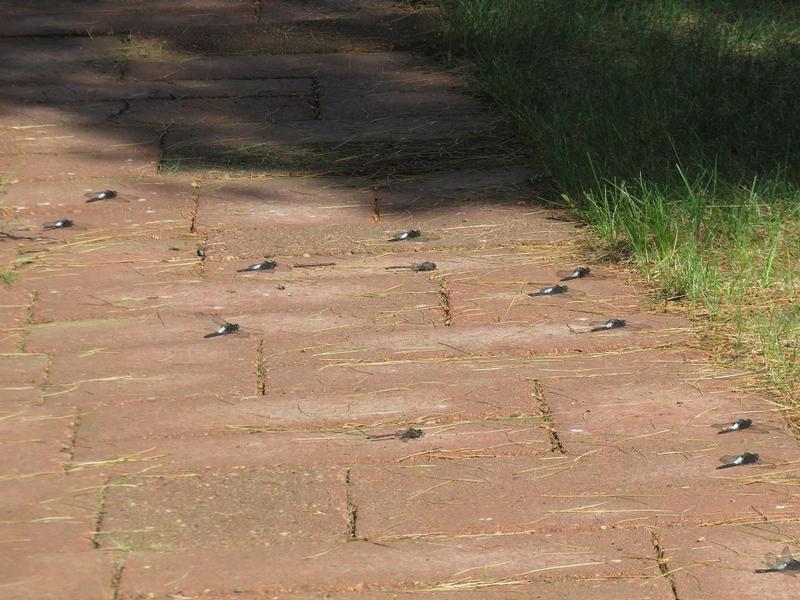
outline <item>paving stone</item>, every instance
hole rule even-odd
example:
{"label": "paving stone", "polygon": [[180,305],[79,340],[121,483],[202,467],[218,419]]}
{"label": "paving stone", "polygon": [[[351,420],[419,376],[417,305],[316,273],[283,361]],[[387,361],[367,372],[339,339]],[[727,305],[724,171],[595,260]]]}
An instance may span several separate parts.
{"label": "paving stone", "polygon": [[118,63],[122,42],[120,38],[112,37],[77,37],[60,39],[46,39],[28,38],[0,39],[0,56],[14,56],[14,60],[4,61],[0,68],[0,81],[8,83],[25,83],[45,81],[49,84],[96,84],[102,81],[110,81],[119,77],[120,72]]}
{"label": "paving stone", "polygon": [[[49,360],[47,356],[43,355],[20,353],[0,354],[0,391],[3,397],[3,407],[12,406],[17,402],[23,402],[33,397],[38,397],[39,389],[45,379],[45,374]],[[10,407],[9,411],[14,411]]]}
{"label": "paving stone", "polygon": [[0,575],[3,581],[3,598],[9,600],[27,600],[33,597],[43,600],[61,600],[65,598],[79,598],[87,600],[105,600],[110,596],[114,557],[108,554],[88,551],[79,553],[47,553],[27,555],[4,556],[0,557]]}
{"label": "paving stone", "polygon": [[[735,482],[716,476],[711,466],[685,459],[643,459],[631,454],[605,454],[596,452],[579,459],[568,455],[444,462],[434,462],[428,465],[354,466],[351,473],[353,503],[358,507],[360,534],[376,540],[452,535],[458,532],[471,534],[602,530],[613,528],[644,528],[655,525],[710,524],[725,518],[744,520],[761,519],[762,512],[773,517],[777,503],[792,507],[782,514],[795,514],[798,509],[780,485],[758,484],[744,490]],[[656,485],[669,494],[652,493]]]}
{"label": "paving stone", "polygon": [[54,354],[43,398],[52,407],[67,404],[81,406],[123,402],[130,399],[211,397],[249,395],[256,390],[255,371],[256,341],[242,336],[226,341],[225,345],[213,344],[216,340],[204,340],[198,335],[200,342],[168,345],[152,344],[120,348],[98,346],[85,352]]}
{"label": "paving stone", "polygon": [[15,5],[13,11],[0,27],[0,36],[49,36],[77,34],[96,38],[105,35],[121,34],[131,31],[182,28],[218,23],[221,18],[232,25],[250,23],[254,19],[252,3],[245,0],[199,0],[153,3],[139,0],[123,3],[93,1],[88,7],[86,2],[62,2],[45,10],[26,2]]}
{"label": "paving stone", "polygon": [[[3,145],[0,155],[5,155],[5,160],[15,160],[18,156],[29,155],[72,153],[80,155],[102,154],[107,153],[121,157],[143,160],[151,158],[157,160],[160,132],[158,128],[128,127],[105,123],[97,126],[95,120],[90,124],[79,124],[54,122],[50,124],[35,124],[10,127],[0,131],[0,141]],[[113,103],[107,108],[112,115],[116,110]]]}
{"label": "paving stone", "polygon": [[5,97],[16,102],[52,103],[68,109],[70,103],[78,103],[108,101],[128,101],[198,99],[245,98],[249,97],[294,99],[311,98],[312,88],[312,78],[290,78],[236,79],[161,81],[112,81],[99,84],[75,84],[69,85],[49,84],[18,84],[9,89]]}
{"label": "paving stone", "polygon": [[[581,578],[652,577],[658,573],[650,540],[644,532],[602,532],[591,534],[560,534],[517,537],[450,538],[436,544],[405,541],[377,545],[360,542],[317,544],[300,544],[262,549],[258,552],[226,551],[215,553],[214,559],[197,551],[184,551],[161,555],[134,553],[126,562],[126,575],[121,590],[123,598],[135,598],[137,593],[162,595],[179,592],[187,596],[208,589],[212,597],[230,597],[223,594],[237,587],[245,594],[317,594],[326,591],[337,597],[337,593],[356,590],[382,597],[381,588],[432,593],[458,587],[456,583],[484,582],[489,593],[493,584],[519,580],[532,584],[523,588],[525,593],[539,590],[551,578],[587,585]],[[659,598],[658,589],[638,581],[643,598]],[[179,565],[189,566],[191,575],[178,583],[173,580]]]}
{"label": "paving stone", "polygon": [[192,125],[218,124],[224,126],[231,126],[270,123],[286,123],[308,121],[314,119],[314,111],[310,98],[280,97],[274,99],[267,98],[240,98],[173,100],[133,100],[129,102],[130,107],[117,119],[120,124],[163,124]]}
{"label": "paving stone", "polygon": [[140,549],[159,551],[184,548],[211,547],[218,549],[246,546],[262,549],[278,545],[289,545],[310,541],[334,541],[346,531],[346,511],[341,470],[332,466],[312,469],[234,468],[219,472],[206,470],[191,477],[131,479],[127,485],[114,488],[110,491],[101,537],[104,549],[120,544]]}
{"label": "paving stone", "polygon": [[46,154],[36,155],[38,160],[32,161],[21,155],[10,157],[5,161],[17,179],[23,181],[57,179],[61,180],[80,179],[97,176],[100,172],[105,177],[131,177],[156,175],[158,168],[158,154],[157,149],[145,152],[139,150],[133,153],[123,148],[104,152],[101,154],[93,152],[75,152],[60,154]]}
{"label": "paving stone", "polygon": [[5,555],[20,557],[57,552],[67,554],[82,553],[92,549],[91,538],[97,511],[99,490],[104,480],[91,473],[65,475],[59,471],[44,475],[0,482],[3,492],[0,498],[0,535]]}
{"label": "paving stone", "polygon": [[760,596],[787,600],[797,596],[797,585],[795,578],[779,573],[754,573],[755,569],[766,567],[765,556],[769,553],[780,555],[785,546],[793,547],[796,557],[797,526],[791,523],[782,523],[778,518],[775,522],[769,521],[743,526],[724,526],[705,528],[688,528],[663,532],[661,536],[661,547],[668,561],[667,566],[672,572],[676,590],[680,598],[685,598],[689,600]]}
{"label": "paving stone", "polygon": [[197,80],[243,78],[248,79],[286,77],[371,77],[396,74],[415,66],[417,62],[411,55],[403,53],[379,53],[357,55],[325,54],[222,57],[209,56],[182,63],[152,60],[131,60],[125,76],[132,80]]}

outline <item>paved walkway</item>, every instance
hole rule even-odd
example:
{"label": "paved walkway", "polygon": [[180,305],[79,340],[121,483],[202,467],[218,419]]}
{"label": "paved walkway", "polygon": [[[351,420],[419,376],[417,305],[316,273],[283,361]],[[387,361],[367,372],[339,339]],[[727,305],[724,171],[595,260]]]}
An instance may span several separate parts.
{"label": "paved walkway", "polygon": [[[424,597],[698,600],[737,598],[798,598],[800,582],[780,575],[752,573],[766,555],[800,539],[796,444],[766,400],[750,392],[740,374],[718,372],[698,350],[685,320],[650,310],[623,274],[596,268],[596,276],[571,282],[572,295],[532,299],[525,294],[558,281],[558,270],[579,265],[576,227],[536,204],[537,170],[457,77],[411,52],[425,41],[425,14],[386,0],[65,0],[48,3],[0,0],[1,163],[8,178],[3,191],[0,265],[9,281],[0,301],[0,598],[37,600]],[[769,427],[718,436],[711,424],[746,416]],[[762,463],[718,471],[718,457],[748,451],[761,453]],[[239,332],[208,339],[214,314],[242,326]],[[624,317],[629,328],[587,334],[591,321]],[[273,271],[237,272],[267,255],[279,264]],[[119,197],[86,204],[84,193],[111,188]],[[435,261],[435,272],[386,268]],[[388,243],[392,234],[419,228],[415,239]],[[73,228],[43,230],[43,222],[73,220]],[[385,437],[412,427],[423,436]]]}

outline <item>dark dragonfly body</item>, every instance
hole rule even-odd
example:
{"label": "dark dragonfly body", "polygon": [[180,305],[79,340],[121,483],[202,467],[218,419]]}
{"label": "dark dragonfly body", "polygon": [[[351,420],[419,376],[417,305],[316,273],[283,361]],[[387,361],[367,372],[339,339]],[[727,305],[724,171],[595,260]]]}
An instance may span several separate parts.
{"label": "dark dragonfly body", "polygon": [[262,271],[269,270],[274,270],[277,266],[277,262],[268,260],[262,262],[250,265],[244,268],[236,270],[239,272]]}
{"label": "dark dragonfly body", "polygon": [[562,278],[560,281],[568,281],[589,276],[591,273],[591,269],[588,267],[578,267],[570,274]]}
{"label": "dark dragonfly body", "polygon": [[543,296],[549,296],[554,295],[563,294],[567,292],[569,288],[565,285],[556,285],[543,288],[538,291],[533,293],[529,293],[528,296],[534,297]]}
{"label": "dark dragonfly body", "polygon": [[589,330],[592,332],[596,332],[614,329],[621,328],[625,327],[627,323],[622,319],[611,319],[600,325]]}
{"label": "dark dragonfly body", "polygon": [[74,222],[69,219],[59,219],[59,220],[47,223],[42,226],[46,229],[52,229],[69,228],[73,226]]}
{"label": "dark dragonfly body", "polygon": [[794,574],[794,572],[800,571],[800,560],[794,559],[787,545],[784,549],[780,557],[770,554],[767,555],[767,568],[755,569],[754,572],[759,573],[770,573],[774,572]]}
{"label": "dark dragonfly body", "polygon": [[117,192],[113,190],[105,190],[98,193],[91,193],[87,194],[86,202],[91,203],[103,200],[108,200],[117,197]]}
{"label": "dark dragonfly body", "polygon": [[738,419],[718,431],[718,434],[724,434],[728,433],[742,430],[751,427],[752,423],[752,419]]}
{"label": "dark dragonfly body", "polygon": [[222,322],[216,331],[210,333],[205,335],[204,338],[207,339],[231,334],[239,331],[240,327],[237,323]]}
{"label": "dark dragonfly body", "polygon": [[718,466],[717,469],[724,469],[758,462],[760,456],[756,453],[745,452],[737,456],[724,456],[720,458],[721,465]]}
{"label": "dark dragonfly body", "polygon": [[412,439],[418,439],[424,435],[424,431],[420,429],[409,427],[407,430],[390,433],[373,435],[367,436],[367,439],[373,440],[394,439],[398,439],[402,441],[406,441]]}
{"label": "dark dragonfly body", "polygon": [[418,272],[432,271],[437,269],[435,262],[426,261],[418,264],[402,265],[386,267],[386,270],[403,269],[410,269],[411,271]]}
{"label": "dark dragonfly body", "polygon": [[420,230],[413,229],[407,231],[396,234],[396,235],[388,240],[389,242],[401,241],[418,237],[422,234]]}

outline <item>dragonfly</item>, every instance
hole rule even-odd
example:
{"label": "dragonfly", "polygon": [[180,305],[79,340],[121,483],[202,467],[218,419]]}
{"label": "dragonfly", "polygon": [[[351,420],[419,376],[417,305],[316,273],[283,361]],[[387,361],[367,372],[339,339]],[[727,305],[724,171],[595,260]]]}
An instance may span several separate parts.
{"label": "dragonfly", "polygon": [[753,424],[751,419],[738,419],[718,429],[717,434],[725,434],[733,432],[739,431],[750,428]]}
{"label": "dragonfly", "polygon": [[212,315],[211,320],[218,326],[215,331],[207,334],[203,337],[206,339],[227,335],[242,331],[240,325],[236,323],[232,323],[218,317]]}
{"label": "dragonfly", "polygon": [[385,270],[409,269],[415,272],[420,272],[433,271],[437,268],[435,263],[428,261],[407,265],[401,265],[386,267]]}
{"label": "dragonfly", "polygon": [[74,220],[66,219],[58,219],[58,220],[42,224],[44,229],[62,229],[71,228],[75,226]]}
{"label": "dragonfly", "polygon": [[595,274],[590,267],[580,266],[570,270],[557,270],[556,274],[562,282],[570,281],[578,279],[582,279],[587,277],[591,277],[595,279],[606,279],[609,275]]}
{"label": "dragonfly", "polygon": [[765,560],[767,567],[753,570],[756,573],[769,573],[776,572],[781,573],[794,574],[800,570],[800,560],[794,558],[788,546],[785,546],[780,556],[768,553]]}
{"label": "dragonfly", "polygon": [[250,272],[259,271],[274,270],[278,265],[276,261],[266,260],[261,262],[253,264],[241,269],[238,269],[237,272]]}
{"label": "dragonfly", "polygon": [[570,298],[581,297],[585,295],[585,293],[577,291],[566,285],[557,284],[555,285],[549,286],[542,288],[536,292],[526,294],[531,297],[538,297],[561,296]]}
{"label": "dragonfly", "polygon": [[416,229],[412,229],[410,230],[398,233],[393,237],[387,241],[393,242],[406,240],[416,238],[421,235],[421,231]]}
{"label": "dragonfly", "polygon": [[715,468],[722,469],[735,467],[749,464],[753,464],[759,461],[759,454],[749,452],[745,452],[738,455],[728,455],[720,457],[720,465]]}
{"label": "dragonfly", "polygon": [[118,193],[113,190],[108,189],[98,192],[89,192],[84,195],[86,199],[86,203],[92,203],[105,200],[110,200],[118,197]]}
{"label": "dragonfly", "polygon": [[750,418],[743,418],[732,421],[717,422],[710,425],[712,428],[716,429],[718,434],[724,434],[746,430],[760,433],[774,431],[779,428],[770,425],[755,423]]}
{"label": "dragonfly", "polygon": [[623,328],[628,326],[627,321],[623,319],[612,318],[599,325],[593,326],[590,330],[590,332],[597,332],[610,330]]}
{"label": "dragonfly", "polygon": [[372,435],[367,436],[367,439],[372,440],[394,439],[398,439],[405,442],[411,439],[418,439],[424,435],[424,431],[420,429],[410,427],[403,431],[397,431],[392,433]]}

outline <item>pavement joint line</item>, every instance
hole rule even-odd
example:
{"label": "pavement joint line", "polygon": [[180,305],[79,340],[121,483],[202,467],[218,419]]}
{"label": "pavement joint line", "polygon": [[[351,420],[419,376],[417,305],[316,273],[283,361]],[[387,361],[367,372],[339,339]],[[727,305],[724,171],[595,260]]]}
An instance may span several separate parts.
{"label": "pavement joint line", "polygon": [[38,402],[39,406],[43,406],[46,402],[47,395],[47,390],[50,373],[53,363],[53,355],[46,352],[47,360],[43,372],[43,376],[39,388],[39,400]]}
{"label": "pavement joint line", "polygon": [[542,417],[543,425],[546,429],[551,446],[551,452],[561,454],[566,454],[566,451],[559,437],[554,425],[552,418],[552,413],[544,395],[543,387],[538,379],[533,379],[533,386],[532,397],[537,403]]}
{"label": "pavement joint line", "polygon": [[28,301],[25,307],[21,330],[17,342],[17,348],[18,352],[26,352],[27,341],[30,334],[30,329],[34,324],[34,313],[39,297],[39,293],[33,290],[29,295]]}
{"label": "pavement joint line", "polygon": [[358,511],[357,507],[353,502],[351,480],[351,467],[347,466],[344,470],[344,478],[346,505],[346,510],[347,528],[346,537],[347,541],[358,541],[357,530],[357,523]]}
{"label": "pavement joint line", "polygon": [[321,92],[320,81],[316,76],[311,79],[312,114],[313,120],[321,120]]}
{"label": "pavement joint line", "polygon": [[192,204],[189,226],[189,233],[197,233],[196,228],[196,221],[198,213],[201,194],[201,184],[196,178],[193,182],[193,192],[190,200]]}
{"label": "pavement joint line", "polygon": [[255,363],[256,369],[256,391],[259,396],[266,396],[266,382],[267,378],[266,363],[266,358],[264,352],[264,339],[260,337],[257,339],[256,350],[256,359]]}
{"label": "pavement joint line", "polygon": [[100,537],[106,513],[106,508],[108,489],[110,487],[111,479],[109,476],[98,489],[98,495],[94,514],[92,520],[92,531],[90,535],[90,541],[93,549],[100,549]]}
{"label": "pavement joint line", "polygon": [[446,278],[442,276],[442,281],[438,290],[439,299],[444,318],[443,322],[444,326],[452,326],[453,318],[451,306],[450,291]]}
{"label": "pavement joint line", "polygon": [[163,175],[163,164],[166,147],[166,138],[171,126],[170,124],[164,124],[160,133],[158,141],[158,156],[155,175]]}
{"label": "pavement joint line", "polygon": [[661,544],[660,538],[655,530],[651,530],[651,539],[654,549],[659,570],[662,576],[667,582],[670,587],[670,591],[674,599],[675,600],[680,600],[673,574],[674,571],[671,571],[668,566],[669,560]]}
{"label": "pavement joint line", "polygon": [[125,555],[116,558],[113,564],[111,579],[111,592],[109,600],[117,600],[119,597],[119,591],[125,566]]}
{"label": "pavement joint line", "polygon": [[381,222],[380,201],[380,195],[376,192],[373,198],[372,215],[371,215],[373,222],[377,224]]}
{"label": "pavement joint line", "polygon": [[74,459],[77,439],[83,416],[83,410],[76,406],[74,409],[73,417],[69,425],[67,440],[66,444],[62,450],[66,455],[62,467],[64,474],[69,476]]}
{"label": "pavement joint line", "polygon": [[116,100],[123,103],[123,105],[117,112],[112,114],[107,117],[107,120],[112,122],[117,121],[120,117],[122,115],[126,112],[131,109],[131,104],[128,100],[124,99]]}

